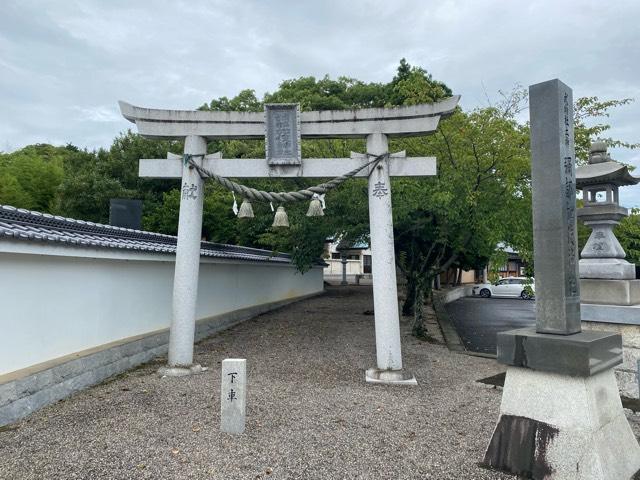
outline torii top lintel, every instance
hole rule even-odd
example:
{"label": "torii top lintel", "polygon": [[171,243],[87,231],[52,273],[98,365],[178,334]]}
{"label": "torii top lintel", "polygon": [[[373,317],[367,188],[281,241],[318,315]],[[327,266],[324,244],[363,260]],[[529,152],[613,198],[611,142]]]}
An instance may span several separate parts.
{"label": "torii top lintel", "polygon": [[[381,133],[391,136],[411,136],[428,134],[436,130],[440,118],[452,114],[461,96],[454,96],[435,103],[389,108],[378,108],[347,110],[313,111],[301,112],[300,117],[301,137],[306,138],[362,138],[373,133]],[[236,112],[169,110],[142,108],[120,101],[120,109],[123,116],[136,125],[140,134],[145,137],[175,139],[193,135],[201,136],[210,139],[240,139],[265,138],[265,118],[263,112]]]}

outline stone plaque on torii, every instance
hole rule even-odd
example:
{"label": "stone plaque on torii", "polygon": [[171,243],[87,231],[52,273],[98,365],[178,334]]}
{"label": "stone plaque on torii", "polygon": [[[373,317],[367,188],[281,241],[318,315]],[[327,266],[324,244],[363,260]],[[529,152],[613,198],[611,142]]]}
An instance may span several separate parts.
{"label": "stone plaque on torii", "polygon": [[[200,166],[223,177],[244,178],[292,177],[327,178],[356,169],[370,162],[372,156],[389,155],[382,160],[360,171],[356,176],[368,178],[370,233],[371,243],[377,366],[367,371],[366,380],[373,383],[416,384],[415,378],[403,370],[401,348],[394,247],[390,177],[409,176],[432,176],[436,174],[436,159],[432,157],[406,157],[404,152],[388,154],[388,137],[425,135],[435,131],[441,117],[451,114],[458,104],[459,95],[435,103],[391,108],[300,112],[297,106],[284,104],[265,105],[265,112],[192,111],[147,109],[120,102],[122,115],[137,126],[139,134],[148,138],[185,139],[184,154],[190,156]],[[168,154],[168,159],[140,159],[139,176],[154,178],[182,178],[182,184],[173,297],[173,310],[170,334],[168,374],[186,374],[200,367],[193,365],[193,349],[200,252],[203,200],[203,180],[197,170],[184,162],[182,155]],[[366,154],[352,153],[349,158],[300,158],[300,142],[301,138],[366,138]],[[217,139],[265,139],[267,159],[223,159],[219,153],[206,155],[207,141]]]}

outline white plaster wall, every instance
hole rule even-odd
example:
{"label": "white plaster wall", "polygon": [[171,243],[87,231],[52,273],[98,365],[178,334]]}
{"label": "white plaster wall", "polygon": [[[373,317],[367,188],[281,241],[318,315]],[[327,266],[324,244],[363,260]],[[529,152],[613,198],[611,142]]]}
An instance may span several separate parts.
{"label": "white plaster wall", "polygon": [[[342,275],[342,261],[339,259],[324,259],[328,266],[324,268],[324,273],[327,275]],[[362,264],[360,260],[347,260],[347,274],[350,275],[363,274],[363,269]]]}
{"label": "white plaster wall", "polygon": [[[0,251],[0,375],[118,340],[166,328],[170,326],[174,257],[139,253],[109,254],[110,258],[96,258],[92,256],[73,256],[79,249],[65,248],[63,252],[49,255]],[[199,319],[243,308],[320,292],[323,288],[322,268],[315,268],[301,276],[292,266],[263,263],[213,261],[204,258],[201,264],[197,313]]]}

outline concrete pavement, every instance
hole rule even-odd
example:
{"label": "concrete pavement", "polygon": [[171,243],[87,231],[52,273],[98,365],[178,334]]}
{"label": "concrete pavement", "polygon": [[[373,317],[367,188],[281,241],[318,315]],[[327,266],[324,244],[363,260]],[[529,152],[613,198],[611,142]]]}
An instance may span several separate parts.
{"label": "concrete pavement", "polygon": [[496,354],[496,337],[498,332],[535,325],[535,301],[516,299],[465,297],[446,305],[446,310],[466,349],[477,353]]}

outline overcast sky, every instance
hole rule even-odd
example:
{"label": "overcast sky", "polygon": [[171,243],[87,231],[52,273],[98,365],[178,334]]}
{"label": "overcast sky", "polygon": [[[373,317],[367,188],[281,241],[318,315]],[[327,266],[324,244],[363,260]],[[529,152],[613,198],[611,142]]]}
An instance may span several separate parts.
{"label": "overcast sky", "polygon": [[[471,109],[497,99],[497,92],[558,77],[574,89],[574,98],[596,95],[602,98],[637,98],[636,102],[615,112],[608,121],[614,126],[610,136],[634,142],[640,141],[640,0],[594,1],[453,1],[439,0],[323,1],[107,0],[1,0],[0,9],[0,151],[10,151],[32,143],[73,144],[90,149],[109,146],[117,133],[133,126],[121,117],[116,103],[120,99],[146,107],[191,109],[220,96],[233,96],[245,88],[254,89],[259,97],[276,89],[281,80],[304,76],[345,75],[366,81],[387,82],[393,77],[400,58],[405,57],[411,64],[421,66],[462,96],[462,108]],[[627,187],[621,191],[621,202],[627,206],[640,206],[640,187]],[[614,158],[640,166],[640,152],[614,150]]]}

